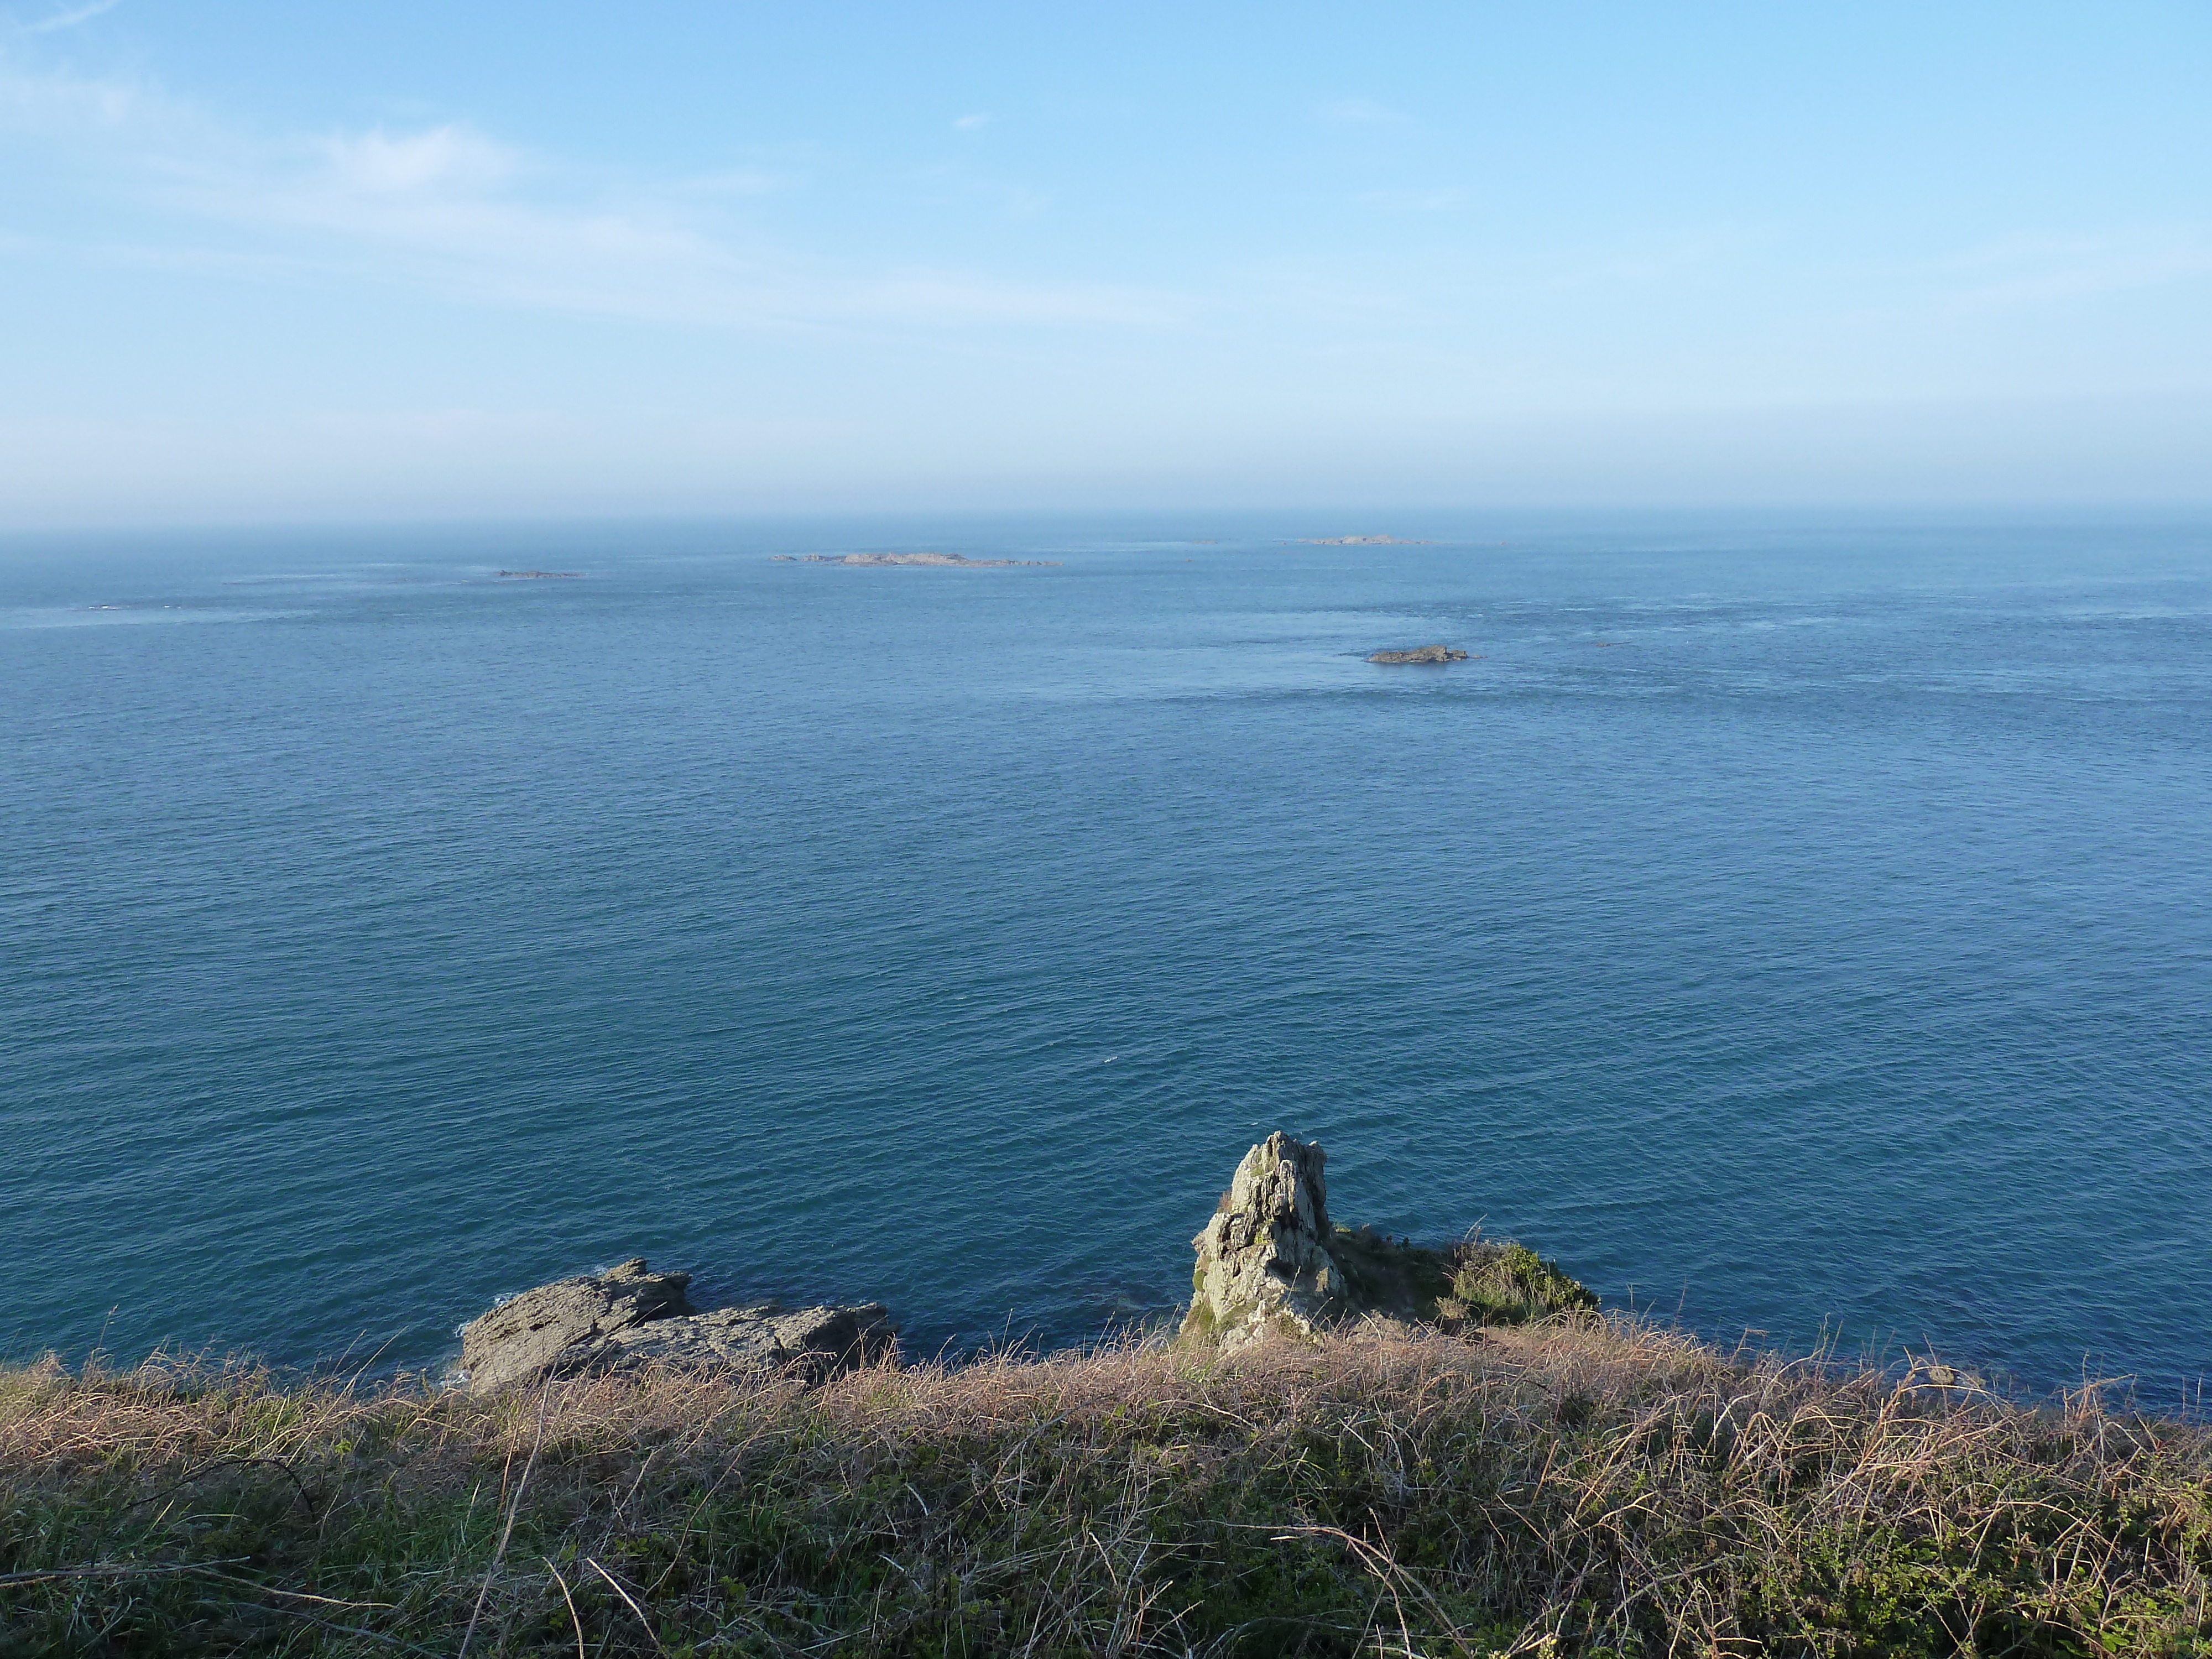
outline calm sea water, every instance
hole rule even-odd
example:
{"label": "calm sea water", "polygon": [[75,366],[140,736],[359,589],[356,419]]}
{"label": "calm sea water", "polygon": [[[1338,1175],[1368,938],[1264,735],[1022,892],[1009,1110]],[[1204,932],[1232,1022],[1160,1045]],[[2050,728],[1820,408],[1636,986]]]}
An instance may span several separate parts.
{"label": "calm sea water", "polygon": [[[922,1349],[1025,1332],[1061,1341],[1179,1297],[1194,1233],[1246,1145],[1276,1126],[1326,1142],[1337,1215],[1416,1235],[1515,1234],[1601,1291],[1724,1336],[1933,1347],[2038,1388],[2124,1373],[2153,1404],[2189,1400],[2212,1364],[2212,526],[1206,516],[1147,519],[653,526],[64,538],[0,543],[0,1350],[137,1356],[160,1343],[432,1366],[495,1296],[635,1254],[696,1272],[707,1295],[883,1298]],[[823,568],[769,554],[915,547],[1059,560],[1057,569]],[[1444,670],[1370,667],[1366,652],[1440,640],[1480,654]],[[1434,546],[1329,548],[1282,538],[1386,529]],[[581,570],[574,581],[501,581],[500,567]]]}

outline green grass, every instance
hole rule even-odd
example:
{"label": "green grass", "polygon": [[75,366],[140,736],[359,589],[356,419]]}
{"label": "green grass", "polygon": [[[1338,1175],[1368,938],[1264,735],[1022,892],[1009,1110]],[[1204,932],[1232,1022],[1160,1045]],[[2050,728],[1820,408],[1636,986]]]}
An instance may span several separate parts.
{"label": "green grass", "polygon": [[1444,1320],[1467,1320],[1480,1324],[1521,1325],[1564,1313],[1595,1310],[1599,1304],[1595,1295],[1559,1267],[1520,1243],[1470,1243],[1459,1247],[1449,1294],[1438,1300],[1437,1313]]}
{"label": "green grass", "polygon": [[[1595,1312],[1599,1298],[1557,1266],[1516,1243],[1471,1238],[1443,1248],[1418,1245],[1361,1228],[1336,1227],[1328,1246],[1358,1304],[1394,1319],[1443,1326],[1447,1331],[1464,1332],[1468,1326],[1521,1325],[1564,1314]],[[1202,1294],[1186,1328],[1186,1334],[1202,1336],[1207,1334]]]}
{"label": "green grass", "polygon": [[2035,1411],[1959,1389],[1904,1388],[1881,1373],[1725,1357],[1660,1329],[1571,1314],[1486,1333],[1267,1344],[1234,1358],[1155,1341],[1085,1354],[860,1372],[814,1391],[665,1372],[478,1400],[420,1385],[280,1387],[259,1371],[185,1364],[71,1376],[52,1366],[0,1371],[0,1650],[41,1654],[1262,1655],[2206,1654],[2212,1448],[2197,1429],[2115,1413],[2092,1391]]}

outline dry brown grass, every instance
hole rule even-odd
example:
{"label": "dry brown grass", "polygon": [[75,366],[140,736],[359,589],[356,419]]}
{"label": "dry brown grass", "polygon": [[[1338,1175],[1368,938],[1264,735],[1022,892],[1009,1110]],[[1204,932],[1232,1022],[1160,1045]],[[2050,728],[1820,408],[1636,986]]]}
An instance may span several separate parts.
{"label": "dry brown grass", "polygon": [[1384,1335],[1267,1347],[1234,1359],[1151,1340],[1085,1353],[857,1372],[814,1391],[676,1373],[574,1382],[487,1401],[404,1383],[280,1389],[263,1373],[189,1364],[71,1378],[53,1366],[0,1374],[0,1627],[21,1651],[910,1654],[2199,1653],[2212,1550],[2212,1449],[2197,1429],[2115,1413],[2094,1389],[2040,1410],[1863,1370],[1723,1355],[1650,1325],[1582,1317],[1462,1340]]}

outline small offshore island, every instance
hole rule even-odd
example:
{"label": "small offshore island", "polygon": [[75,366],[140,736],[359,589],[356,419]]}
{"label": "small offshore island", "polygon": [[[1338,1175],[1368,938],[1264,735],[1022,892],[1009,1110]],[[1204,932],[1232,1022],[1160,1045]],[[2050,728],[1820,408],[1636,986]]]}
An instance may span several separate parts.
{"label": "small offshore island", "polygon": [[1352,535],[1329,538],[1299,538],[1298,544],[1322,546],[1424,546],[1435,544],[1430,541],[1401,539],[1387,535]]}
{"label": "small offshore island", "polygon": [[1600,1310],[1589,1291],[1525,1246],[1476,1237],[1428,1247],[1331,1219],[1322,1147],[1277,1133],[1247,1153],[1194,1245],[1193,1297],[1178,1329],[1130,1332],[1073,1352],[904,1360],[883,1307],[690,1309],[687,1278],[634,1261],[506,1301],[465,1328],[463,1377],[282,1379],[252,1364],[158,1357],[133,1370],[0,1367],[0,1648],[28,1653],[1045,1654],[1445,1655],[2197,1655],[2212,1620],[2212,1435],[2114,1408],[2094,1386],[2041,1406],[2008,1400],[1953,1367],[1721,1352],[1648,1318]]}
{"label": "small offshore island", "polygon": [[770,556],[772,562],[802,562],[852,567],[914,566],[971,568],[1060,568],[1060,562],[1007,559],[971,559],[960,555],[931,551],[907,553],[866,552],[841,555]]}
{"label": "small offshore island", "polygon": [[1410,649],[1377,651],[1365,659],[1370,664],[1388,665],[1425,665],[1470,660],[1469,653],[1464,650],[1449,647],[1439,643]]}
{"label": "small offshore island", "polygon": [[514,570],[502,569],[496,573],[497,578],[521,580],[574,580],[581,578],[582,573],[574,572],[537,570]]}

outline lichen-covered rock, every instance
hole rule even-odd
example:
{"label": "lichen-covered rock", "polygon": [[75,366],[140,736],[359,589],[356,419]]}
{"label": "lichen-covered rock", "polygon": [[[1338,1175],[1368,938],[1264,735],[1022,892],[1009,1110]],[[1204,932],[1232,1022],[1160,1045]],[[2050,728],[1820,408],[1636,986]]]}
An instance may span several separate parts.
{"label": "lichen-covered rock", "polygon": [[472,1391],[486,1394],[514,1382],[533,1381],[556,1367],[564,1368],[571,1350],[586,1350],[613,1334],[653,1319],[690,1313],[685,1293],[690,1277],[684,1273],[654,1274],[641,1257],[627,1261],[601,1275],[577,1276],[533,1289],[501,1304],[463,1328],[462,1365]]}
{"label": "lichen-covered rock", "polygon": [[787,1310],[772,1303],[696,1312],[685,1298],[688,1273],[653,1274],[643,1259],[633,1259],[600,1275],[580,1276],[537,1288],[503,1304],[464,1328],[461,1367],[471,1392],[484,1393],[547,1377],[633,1370],[657,1362],[793,1375],[811,1382],[880,1357],[892,1347],[896,1334],[881,1304]]}
{"label": "lichen-covered rock", "polygon": [[1272,1326],[1307,1335],[1349,1310],[1342,1294],[1341,1273],[1328,1247],[1332,1229],[1326,1206],[1325,1153],[1318,1143],[1304,1143],[1278,1130],[1245,1154],[1214,1216],[1194,1240],[1194,1300],[1183,1327],[1185,1334],[1205,1334],[1231,1349],[1253,1340]]}
{"label": "lichen-covered rock", "polygon": [[1235,1350],[1272,1331],[1301,1338],[1357,1320],[1462,1326],[1522,1322],[1562,1311],[1595,1309],[1597,1300],[1584,1286],[1520,1244],[1477,1239],[1437,1249],[1332,1224],[1327,1211],[1323,1149],[1278,1132],[1247,1152],[1213,1218],[1197,1237],[1193,1301],[1182,1332]]}

